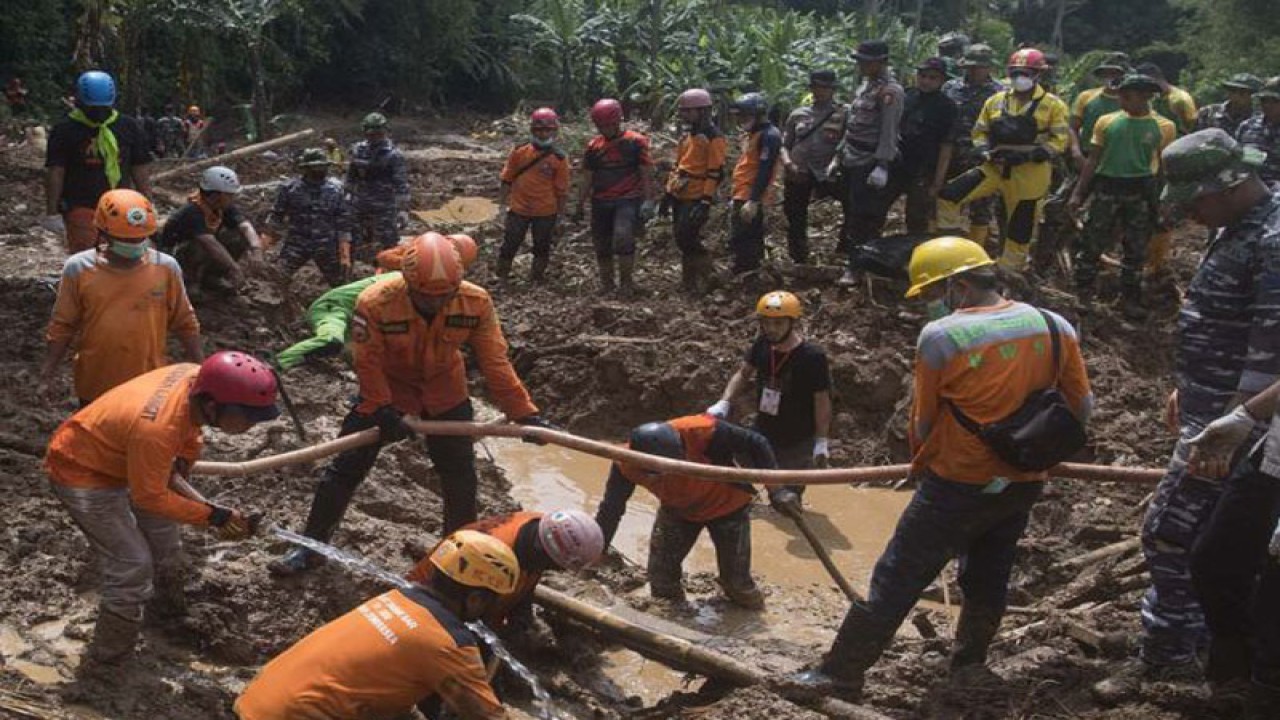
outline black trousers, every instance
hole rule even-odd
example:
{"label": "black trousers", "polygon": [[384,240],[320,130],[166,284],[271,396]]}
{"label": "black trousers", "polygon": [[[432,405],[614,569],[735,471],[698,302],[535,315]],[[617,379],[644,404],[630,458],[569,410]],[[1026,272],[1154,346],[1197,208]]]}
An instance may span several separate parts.
{"label": "black trousers", "polygon": [[787,237],[789,254],[793,261],[800,263],[807,263],[810,250],[807,236],[809,223],[809,209],[813,200],[829,197],[843,203],[845,199],[841,182],[834,180],[819,181],[808,172],[797,174],[787,173],[784,178],[783,211],[787,221]]}
{"label": "black trousers", "polygon": [[[317,487],[304,532],[306,536],[327,542],[339,525],[356,490],[366,477],[374,464],[383,445],[379,443],[342,452],[323,470],[323,478]],[[443,533],[447,534],[458,528],[475,520],[477,515],[476,503],[477,481],[472,440],[468,437],[437,436],[424,438],[429,458],[440,476],[444,508]],[[359,414],[352,409],[344,419],[339,436],[349,435],[377,425],[371,417]],[[431,420],[470,421],[475,417],[471,403],[467,401],[438,415],[422,417]]]}

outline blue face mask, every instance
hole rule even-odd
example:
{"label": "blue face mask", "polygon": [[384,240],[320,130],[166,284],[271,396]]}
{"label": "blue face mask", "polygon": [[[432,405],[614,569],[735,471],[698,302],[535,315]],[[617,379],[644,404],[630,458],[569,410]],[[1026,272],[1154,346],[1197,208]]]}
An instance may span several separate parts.
{"label": "blue face mask", "polygon": [[547,139],[541,139],[535,135],[536,136],[531,136],[531,144],[540,149],[545,149],[552,146],[555,140],[554,135],[546,138]]}
{"label": "blue face mask", "polygon": [[113,240],[110,244],[110,251],[122,258],[128,260],[139,260],[145,255],[150,246],[150,240],[145,240],[139,243],[135,243]]}

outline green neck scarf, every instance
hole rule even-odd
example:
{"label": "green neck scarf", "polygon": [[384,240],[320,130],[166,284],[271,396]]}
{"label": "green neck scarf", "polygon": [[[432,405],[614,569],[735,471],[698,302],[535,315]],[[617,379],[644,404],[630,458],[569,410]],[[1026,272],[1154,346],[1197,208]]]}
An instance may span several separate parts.
{"label": "green neck scarf", "polygon": [[96,123],[87,117],[80,108],[76,108],[68,115],[71,119],[98,130],[95,145],[98,154],[104,162],[104,169],[109,186],[112,190],[117,187],[122,177],[119,159],[119,147],[117,138],[109,126],[115,123],[119,118],[118,111],[113,110],[108,118],[101,123]]}

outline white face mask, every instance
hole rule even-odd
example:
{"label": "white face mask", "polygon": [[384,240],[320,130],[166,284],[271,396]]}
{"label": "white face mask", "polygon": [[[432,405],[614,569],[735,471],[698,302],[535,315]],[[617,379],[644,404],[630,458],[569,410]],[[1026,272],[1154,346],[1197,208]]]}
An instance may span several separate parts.
{"label": "white face mask", "polygon": [[1028,76],[1020,75],[1012,78],[1012,87],[1017,92],[1027,92],[1033,89],[1036,83],[1035,79]]}

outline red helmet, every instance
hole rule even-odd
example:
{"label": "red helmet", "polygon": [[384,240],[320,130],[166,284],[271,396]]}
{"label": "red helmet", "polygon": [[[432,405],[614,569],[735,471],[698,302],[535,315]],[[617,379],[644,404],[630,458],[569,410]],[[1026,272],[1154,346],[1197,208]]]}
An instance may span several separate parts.
{"label": "red helmet", "polygon": [[1043,52],[1034,48],[1023,48],[1014,52],[1010,57],[1007,64],[1007,69],[1023,68],[1038,71],[1044,70],[1048,68],[1048,64],[1045,56]]}
{"label": "red helmet", "polygon": [[445,295],[454,291],[460,285],[463,275],[463,265],[455,244],[445,236],[435,232],[429,232],[412,239],[404,255],[401,268],[404,278],[410,289],[426,295]]}
{"label": "red helmet", "polygon": [[677,104],[679,109],[695,109],[712,107],[713,103],[712,96],[707,90],[699,88],[692,88],[684,91],[680,94]]}
{"label": "red helmet", "polygon": [[193,395],[205,394],[221,405],[237,405],[253,422],[261,422],[273,419],[279,415],[276,399],[278,389],[276,375],[268,365],[248,354],[236,351],[220,351],[208,357],[202,364],[191,389]]}
{"label": "red helmet", "polygon": [[551,129],[555,130],[559,129],[559,119],[557,113],[552,109],[548,107],[542,107],[533,111],[530,116],[530,124],[532,129]]}
{"label": "red helmet", "polygon": [[618,100],[610,98],[606,98],[598,101],[594,104],[590,112],[590,116],[593,123],[598,127],[610,126],[615,125],[621,122],[623,118],[623,108]]}

